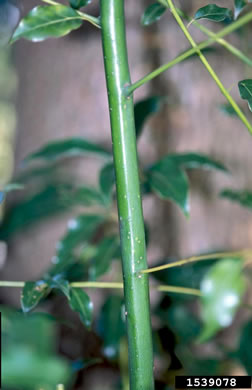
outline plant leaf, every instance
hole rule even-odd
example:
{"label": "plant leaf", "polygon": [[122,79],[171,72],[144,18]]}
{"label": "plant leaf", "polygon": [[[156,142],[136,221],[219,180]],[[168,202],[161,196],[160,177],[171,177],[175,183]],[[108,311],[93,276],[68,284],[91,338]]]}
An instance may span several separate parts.
{"label": "plant leaf", "polygon": [[245,100],[247,100],[250,111],[252,111],[252,79],[247,79],[240,81],[238,84],[238,86],[241,98]]}
{"label": "plant leaf", "polygon": [[69,0],[70,6],[75,9],[80,9],[80,8],[85,6],[91,3],[92,0]]}
{"label": "plant leaf", "polygon": [[199,154],[195,153],[184,153],[180,154],[170,154],[163,158],[161,161],[165,162],[166,159],[169,159],[176,163],[179,167],[189,169],[214,169],[226,172],[228,172],[226,168],[220,163],[204,155]]}
{"label": "plant leaf", "polygon": [[203,19],[207,19],[212,21],[219,22],[226,20],[226,19],[231,20],[233,19],[232,11],[229,9],[220,7],[214,4],[210,4],[208,5],[203,7],[197,10],[195,14],[193,19],[196,20]]}
{"label": "plant leaf", "polygon": [[70,286],[68,280],[63,279],[60,275],[55,275],[52,279],[48,279],[48,283],[50,287],[51,288],[60,290],[69,300],[70,298]]}
{"label": "plant leaf", "polygon": [[3,344],[2,367],[2,376],[3,388],[14,388],[30,390],[41,388],[48,390],[55,390],[57,384],[60,383],[67,385],[72,376],[70,366],[65,359],[63,359],[55,354],[56,347],[55,342],[57,340],[55,323],[44,313],[32,313],[28,316],[24,316],[23,313],[15,311],[9,308],[1,307],[2,319]]}
{"label": "plant leaf", "polygon": [[252,192],[247,190],[241,190],[241,191],[229,189],[224,189],[220,194],[221,197],[228,199],[231,201],[238,203],[242,206],[248,208],[248,209],[252,209]]}
{"label": "plant leaf", "polygon": [[61,158],[72,157],[84,155],[91,153],[97,154],[106,157],[112,157],[111,153],[106,150],[98,145],[92,143],[82,138],[78,138],[74,137],[75,138],[68,138],[52,142],[49,143],[27,157],[26,157],[25,161],[28,161],[36,159],[40,159],[48,161],[54,161]]}
{"label": "plant leaf", "polygon": [[202,295],[201,300],[201,315],[204,326],[198,341],[203,342],[215,335],[217,331],[230,325],[241,302],[246,287],[244,278],[242,274],[242,262],[238,259],[228,259],[230,258],[221,260],[214,265],[205,276],[201,283],[201,291]]}
{"label": "plant leaf", "polygon": [[234,0],[235,9],[234,10],[234,19],[236,20],[240,14],[247,5],[247,2],[244,0]]}
{"label": "plant leaf", "polygon": [[148,26],[157,21],[158,21],[165,12],[167,9],[168,8],[164,6],[157,2],[156,2],[147,7],[144,12],[141,18],[141,24],[144,26]]}
{"label": "plant leaf", "polygon": [[97,325],[97,330],[99,334],[103,341],[103,351],[105,356],[110,359],[115,359],[117,356],[119,351],[120,339],[125,335],[126,329],[125,322],[123,318],[123,300],[120,296],[116,295],[109,296],[101,309]]}
{"label": "plant leaf", "polygon": [[79,314],[81,320],[86,327],[90,329],[92,317],[93,307],[93,305],[88,295],[82,290],[77,288],[72,288],[71,286],[70,292],[70,296],[69,303],[71,308]]}
{"label": "plant leaf", "polygon": [[192,342],[196,338],[199,333],[201,326],[200,322],[197,318],[189,309],[184,302],[175,301],[175,302],[171,304],[168,308],[162,308],[161,304],[158,309],[157,314],[161,319],[164,324],[168,326],[175,334],[177,340],[179,344],[187,344]]}
{"label": "plant leaf", "polygon": [[101,170],[100,172],[99,179],[99,185],[101,190],[108,200],[110,202],[113,190],[113,189],[115,182],[115,174],[114,163],[109,163],[105,165],[104,165]]}
{"label": "plant leaf", "polygon": [[55,255],[52,260],[55,265],[52,268],[49,273],[53,276],[64,271],[73,264],[74,254],[80,246],[85,246],[94,233],[97,229],[104,221],[104,217],[97,215],[80,215],[74,219],[73,219],[68,222],[68,229],[66,233],[60,241],[56,244],[57,251]]}
{"label": "plant leaf", "polygon": [[109,270],[111,263],[118,255],[120,248],[119,237],[115,236],[104,237],[106,238],[99,242],[96,248],[96,254],[92,258],[89,268],[89,280],[95,280],[104,274]]}
{"label": "plant leaf", "polygon": [[177,165],[177,164],[170,159],[160,161],[149,169],[147,173],[148,177],[148,182],[153,191],[162,199],[168,199],[174,201],[182,210],[187,217],[189,214],[189,204],[188,197],[189,187],[188,180],[186,175]]}
{"label": "plant leaf", "polygon": [[95,189],[90,187],[84,186],[82,186],[76,189],[75,189],[72,200],[73,204],[78,204],[87,206],[96,205],[100,205],[105,206],[106,204],[106,199],[102,193]]}
{"label": "plant leaf", "polygon": [[50,5],[48,6],[38,6],[31,10],[21,21],[18,26],[13,35],[12,42],[22,38],[35,42],[42,41],[48,38],[55,37],[61,37],[69,33],[73,30],[77,29],[81,26],[83,21],[80,16],[73,8],[62,5]]}
{"label": "plant leaf", "polygon": [[181,154],[169,154],[150,167],[147,172],[147,183],[162,199],[169,199],[173,201],[182,208],[183,212],[187,217],[189,214],[189,203],[188,198],[189,186],[187,177],[184,171],[186,169],[194,169],[198,168],[205,169],[215,169],[227,172],[227,169],[220,163],[206,156],[195,153],[183,153]]}
{"label": "plant leaf", "polygon": [[237,352],[235,352],[235,355],[240,361],[245,368],[247,372],[248,375],[252,375],[252,347],[251,349],[252,341],[252,321],[249,321],[243,328],[241,332],[240,342],[239,347]]}
{"label": "plant leaf", "polygon": [[32,282],[26,282],[21,295],[21,306],[24,313],[26,313],[30,311],[36,307],[40,301],[48,295],[50,291],[50,289],[47,283],[43,280],[38,280],[40,281]]}
{"label": "plant leaf", "polygon": [[25,200],[13,206],[9,212],[8,211],[0,229],[0,239],[7,240],[11,238],[17,232],[30,226],[34,223],[68,209],[72,206],[71,202],[67,202],[63,195],[68,191],[68,186],[60,184],[57,186],[49,185],[40,192]]}
{"label": "plant leaf", "polygon": [[222,112],[230,116],[231,116],[235,117],[234,116],[238,117],[237,113],[231,105],[230,103],[222,103],[224,104],[220,104],[219,107]]}
{"label": "plant leaf", "polygon": [[138,137],[141,135],[145,121],[147,120],[149,116],[160,111],[164,99],[165,98],[156,96],[152,96],[145,99],[138,101],[134,106],[135,123],[136,131],[136,136]]}

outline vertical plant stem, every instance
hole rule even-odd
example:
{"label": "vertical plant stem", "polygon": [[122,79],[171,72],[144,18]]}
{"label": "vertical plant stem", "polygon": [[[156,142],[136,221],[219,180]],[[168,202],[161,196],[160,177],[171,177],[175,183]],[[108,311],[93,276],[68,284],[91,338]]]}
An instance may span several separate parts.
{"label": "vertical plant stem", "polygon": [[101,24],[104,59],[109,103],[115,170],[120,231],[125,300],[129,351],[130,383],[131,390],[154,390],[153,371],[153,357],[149,302],[149,288],[147,275],[143,275],[139,272],[147,267],[144,226],[139,182],[133,99],[125,94],[126,87],[131,84],[128,64],[125,31],[124,0],[101,0]]}

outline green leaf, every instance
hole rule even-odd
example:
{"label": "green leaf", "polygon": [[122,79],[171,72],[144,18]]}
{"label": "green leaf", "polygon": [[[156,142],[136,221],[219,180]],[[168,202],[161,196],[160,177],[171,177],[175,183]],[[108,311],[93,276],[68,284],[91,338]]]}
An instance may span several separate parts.
{"label": "green leaf", "polygon": [[16,388],[29,390],[33,390],[39,387],[48,390],[54,390],[59,382],[60,383],[66,384],[69,380],[71,373],[70,368],[63,359],[47,356],[42,356],[38,353],[34,354],[35,352],[25,346],[17,346],[9,349],[4,353],[2,371],[4,388]]}
{"label": "green leaf", "polygon": [[26,282],[21,295],[21,306],[24,313],[26,313],[30,311],[36,307],[40,301],[48,295],[50,291],[50,289],[47,283],[43,280],[38,280],[40,281],[32,282]]}
{"label": "green leaf", "polygon": [[209,271],[204,278],[201,284],[201,315],[204,327],[198,341],[203,342],[214,336],[216,332],[228,326],[232,323],[233,319],[240,304],[246,287],[244,277],[242,274],[242,262],[238,259],[223,259],[216,263]]}
{"label": "green leaf", "polygon": [[247,79],[240,81],[238,84],[238,86],[241,98],[245,100],[247,100],[250,111],[252,111],[252,79]]}
{"label": "green leaf", "polygon": [[185,304],[181,302],[176,302],[171,305],[168,309],[164,310],[165,309],[159,310],[157,314],[161,317],[162,321],[174,332],[177,337],[179,343],[187,344],[193,341],[198,335],[201,327],[198,319],[194,315],[191,310],[189,310]]}
{"label": "green leaf", "polygon": [[189,169],[214,169],[226,172],[228,172],[226,168],[220,163],[204,155],[199,154],[195,153],[184,153],[180,154],[170,154],[166,157],[161,160],[165,163],[166,160],[171,160],[176,163],[179,167]]}
{"label": "green leaf", "polygon": [[92,0],[69,0],[70,6],[75,9],[80,9],[80,8],[85,6],[91,3]]}
{"label": "green leaf", "polygon": [[247,2],[244,0],[234,0],[235,9],[234,10],[234,19],[236,20],[240,14],[247,5]]}
{"label": "green leaf", "polygon": [[188,198],[189,186],[187,177],[184,171],[186,169],[194,169],[198,168],[205,169],[215,169],[227,172],[226,168],[220,163],[206,156],[194,153],[185,153],[183,154],[170,154],[166,156],[153,165],[147,172],[147,184],[151,187],[153,191],[157,193],[160,198],[173,200],[181,209],[187,217],[189,214],[189,203]]}
{"label": "green leaf", "polygon": [[178,167],[176,163],[169,159],[164,161],[162,160],[150,168],[151,169],[147,172],[148,178],[148,182],[153,191],[162,199],[168,199],[174,201],[183,211],[186,216],[190,215],[189,214],[189,205],[188,196],[189,186],[187,177],[185,173]]}
{"label": "green leaf", "polygon": [[29,227],[33,224],[45,218],[67,210],[72,206],[71,202],[66,201],[65,193],[69,191],[69,186],[60,184],[56,186],[50,185],[34,195],[27,199],[22,201],[14,206],[8,211],[0,228],[0,239],[5,240],[10,239],[13,235],[19,231]]}
{"label": "green leaf", "polygon": [[92,143],[82,138],[67,138],[65,139],[52,142],[47,144],[38,150],[27,157],[26,157],[25,161],[28,161],[36,159],[40,159],[48,161],[53,161],[57,160],[61,158],[72,157],[84,155],[91,153],[97,154],[106,157],[112,157],[111,153],[106,150],[98,145]]}
{"label": "green leaf", "polygon": [[112,192],[113,192],[113,188],[115,184],[115,172],[114,165],[113,163],[109,163],[105,165],[104,165],[101,170],[100,172],[99,179],[99,185],[101,190],[108,200],[109,201],[111,200]]}
{"label": "green leaf", "polygon": [[252,209],[252,192],[248,190],[240,190],[224,189],[220,194],[221,197],[228,199],[231,201],[238,203],[242,206],[248,208],[248,209]]}
{"label": "green leaf", "polygon": [[152,4],[145,9],[144,13],[141,18],[141,24],[144,26],[148,26],[157,21],[158,21],[165,12],[167,9],[168,8],[164,6],[157,2]]}
{"label": "green leaf", "polygon": [[95,280],[107,272],[110,268],[111,263],[117,256],[120,249],[119,237],[115,236],[109,236],[111,237],[106,237],[96,245],[96,254],[92,258],[89,268],[89,280]]}
{"label": "green leaf", "polygon": [[179,344],[176,348],[176,354],[181,362],[183,366],[184,374],[189,375],[198,376],[202,376],[219,375],[219,369],[221,361],[213,358],[206,359],[202,357],[200,358],[195,356],[191,349],[183,344]]}
{"label": "green leaf", "polygon": [[104,217],[97,215],[80,215],[74,219],[73,219],[68,222],[68,228],[67,232],[61,241],[58,242],[57,247],[57,256],[61,259],[68,257],[71,253],[73,249],[75,249],[80,243],[85,244],[91,237],[100,224],[104,221]]}
{"label": "green leaf", "polygon": [[70,367],[66,360],[59,357],[55,354],[56,347],[55,342],[57,338],[55,324],[45,313],[33,313],[28,316],[24,316],[23,313],[15,311],[9,308],[1,307],[2,319],[3,348],[2,361],[2,378],[3,388],[10,388],[32,390],[40,388],[47,390],[55,390],[57,383],[69,384],[72,373]]}
{"label": "green leaf", "polygon": [[148,117],[160,111],[164,99],[165,98],[156,96],[152,96],[145,99],[138,101],[134,106],[135,123],[136,131],[136,136],[138,137],[141,135],[145,121],[149,118]]}
{"label": "green leaf", "polygon": [[93,188],[85,186],[78,187],[80,188],[75,189],[72,200],[73,204],[78,204],[87,206],[96,205],[100,205],[105,206],[106,204],[106,199],[103,194],[99,191]]}
{"label": "green leaf", "polygon": [[243,328],[241,332],[241,335],[240,342],[238,350],[235,354],[235,355],[240,361],[246,370],[248,375],[252,375],[252,350],[251,346],[252,344],[252,321],[249,321]]}
{"label": "green leaf", "polygon": [[231,20],[233,19],[233,15],[231,10],[227,8],[223,8],[218,6],[214,4],[210,4],[208,5],[203,7],[197,10],[195,14],[193,19],[196,20],[203,19],[207,19],[212,21],[219,22],[226,20]]}
{"label": "green leaf", "polygon": [[103,341],[103,352],[106,357],[110,359],[114,359],[118,356],[120,341],[121,338],[125,335],[126,329],[125,323],[123,315],[123,300],[120,296],[114,295],[109,296],[101,309],[97,325],[97,331],[99,335]]}
{"label": "green leaf", "polygon": [[52,279],[48,279],[48,283],[51,289],[57,289],[61,291],[69,300],[70,298],[70,286],[68,280],[63,279],[61,276],[62,275],[55,275]]}
{"label": "green leaf", "polygon": [[230,103],[222,103],[224,104],[220,104],[219,107],[222,112],[230,116],[234,116],[238,117],[237,113],[231,105]]}
{"label": "green leaf", "polygon": [[73,9],[69,7],[62,5],[50,5],[48,6],[38,6],[33,9],[22,19],[14,33],[12,40],[13,42],[21,38],[24,38],[35,42],[42,41],[48,38],[54,37],[61,37],[68,34],[73,30],[77,29],[81,26],[83,21],[79,14]]}
{"label": "green leaf", "polygon": [[71,286],[70,292],[70,296],[69,303],[71,308],[79,314],[81,320],[86,327],[90,329],[91,325],[93,308],[93,305],[88,295],[82,290],[77,288],[72,288]]}

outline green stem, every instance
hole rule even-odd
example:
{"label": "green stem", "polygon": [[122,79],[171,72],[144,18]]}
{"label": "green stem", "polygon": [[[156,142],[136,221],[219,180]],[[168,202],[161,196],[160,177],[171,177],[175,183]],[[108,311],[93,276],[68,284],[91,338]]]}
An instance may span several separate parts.
{"label": "green stem", "polygon": [[251,67],[252,67],[252,60],[248,57],[241,51],[228,42],[222,38],[218,38],[215,33],[214,33],[210,30],[204,26],[199,23],[195,21],[193,23],[194,27],[195,26],[199,29],[204,33],[215,40],[218,43],[224,47],[230,52],[242,61]]}
{"label": "green stem", "polygon": [[[114,289],[123,289],[124,285],[120,282],[72,282],[69,286],[76,288],[98,288],[107,289],[105,288]],[[157,286],[153,286],[153,290],[154,289],[158,291],[173,292],[184,294],[187,294],[200,295],[200,290],[192,289],[184,287],[165,285],[159,285]],[[3,287],[12,287],[16,288],[17,287],[22,288],[24,287],[26,282],[22,281],[18,282],[12,281],[0,281],[0,288]],[[142,271],[144,273],[148,273],[149,270],[152,272],[151,269]],[[163,266],[162,267],[163,269],[169,267]]]}
{"label": "green stem", "polygon": [[167,4],[168,4],[178,24],[186,37],[192,46],[192,47],[196,49],[197,54],[198,54],[201,61],[204,65],[213,79],[216,83],[222,93],[228,101],[235,111],[238,116],[247,128],[252,135],[252,126],[249,122],[246,117],[225,87],[220,80],[218,76],[209,63],[206,58],[202,53],[193,39],[178,13],[172,1],[173,0],[167,0]]}
{"label": "green stem", "polygon": [[179,266],[185,265],[192,262],[201,261],[220,258],[225,258],[229,257],[236,258],[234,257],[241,258],[245,258],[250,255],[252,254],[252,250],[248,249],[247,249],[239,251],[212,253],[207,255],[195,256],[180,260],[167,264],[151,268],[142,271],[140,272],[144,274],[147,273],[151,273],[161,271],[165,269],[171,268]]}
{"label": "green stem", "polygon": [[125,303],[127,315],[127,333],[129,348],[130,390],[154,390],[152,338],[150,315],[148,275],[141,275],[140,271],[147,267],[144,227],[138,170],[138,163],[137,156],[133,98],[125,96],[125,87],[131,84],[128,63],[125,30],[124,0],[101,0],[101,18],[102,38],[104,58],[109,104],[115,169],[121,245]]}
{"label": "green stem", "polygon": [[161,66],[148,74],[139,80],[131,84],[127,89],[127,93],[128,95],[132,94],[135,90],[161,74],[175,65],[183,61],[188,58],[194,54],[199,50],[201,50],[215,43],[216,39],[222,38],[238,29],[252,20],[252,12],[250,12],[245,15],[215,34],[215,38],[211,38],[207,40],[202,42],[196,46],[179,55],[171,61]]}
{"label": "green stem", "polygon": [[180,287],[172,286],[168,286],[162,285],[157,287],[158,291],[165,292],[181,293],[189,295],[193,295],[200,296],[202,295],[200,290],[191,288]]}

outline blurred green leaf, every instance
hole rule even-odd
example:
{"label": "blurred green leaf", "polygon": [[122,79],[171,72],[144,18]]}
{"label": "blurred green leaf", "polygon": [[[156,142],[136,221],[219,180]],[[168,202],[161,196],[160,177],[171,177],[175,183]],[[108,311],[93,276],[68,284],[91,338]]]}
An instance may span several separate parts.
{"label": "blurred green leaf", "polygon": [[247,79],[240,81],[238,84],[238,86],[241,98],[245,100],[247,100],[250,111],[252,111],[252,79]]}
{"label": "blurred green leaf", "polygon": [[239,203],[240,205],[249,209],[252,209],[252,192],[248,190],[240,190],[224,189],[220,194],[220,196],[236,203]]}
{"label": "blurred green leaf", "polygon": [[188,179],[184,170],[187,169],[215,169],[227,172],[226,168],[220,163],[206,156],[195,153],[184,153],[180,154],[170,154],[164,157],[148,169],[146,173],[147,179],[147,183],[152,189],[152,190],[158,194],[160,198],[173,200],[181,209],[187,217],[189,214],[189,202],[188,198],[189,190],[189,186]]}
{"label": "blurred green leaf", "polygon": [[120,248],[119,237],[117,236],[109,236],[100,241],[96,246],[96,253],[92,258],[89,267],[89,280],[95,280],[104,274],[109,270],[112,260],[114,260],[118,254]]}
{"label": "blurred green leaf", "polygon": [[175,302],[165,310],[161,310],[159,309],[157,313],[165,324],[174,332],[177,338],[177,343],[187,344],[195,340],[199,333],[201,328],[201,325],[199,321],[194,315],[192,311],[183,303],[179,302]]}
{"label": "blurred green leaf", "polygon": [[220,163],[204,155],[199,154],[195,153],[184,153],[180,154],[169,154],[160,161],[164,162],[167,160],[171,160],[176,163],[179,167],[187,169],[214,169],[226,172],[228,172],[226,168]]}
{"label": "blurred green leaf", "polygon": [[34,388],[42,388],[46,390],[55,390],[57,383],[67,383],[70,377],[70,369],[63,359],[47,356],[42,356],[38,353],[36,354],[31,350],[24,346],[21,347],[17,346],[8,349],[3,355],[2,368],[2,383],[5,388],[16,388],[24,390],[34,390]]}
{"label": "blurred green leaf", "polygon": [[70,291],[70,296],[69,303],[71,308],[79,314],[81,320],[85,326],[86,326],[89,330],[91,326],[93,307],[93,305],[88,295],[82,290],[78,288],[72,288],[71,286]]}
{"label": "blurred green leaf", "polygon": [[[104,217],[97,215],[80,215],[73,219],[68,222],[68,229],[66,233],[61,240],[57,243],[56,247],[57,251],[55,256],[52,259],[53,264],[54,264],[47,274],[51,276],[51,277],[60,274],[63,278],[67,279],[70,278],[69,271],[71,274],[71,268],[75,266],[75,262],[79,260],[78,255],[81,250],[87,246],[88,242],[101,224],[104,222]],[[83,268],[83,265],[78,266],[78,272]],[[83,272],[85,273],[85,266]],[[65,276],[63,277],[62,272]]]}
{"label": "blurred green leaf", "polygon": [[5,186],[4,190],[6,193],[18,190],[22,190],[26,187],[21,183],[16,183],[12,182],[14,183],[10,183]]}
{"label": "blurred green leaf", "polygon": [[148,26],[157,21],[158,21],[165,12],[167,9],[168,8],[164,6],[157,2],[156,2],[147,7],[144,12],[141,18],[141,24],[144,26]]}
{"label": "blurred green leaf", "polygon": [[236,20],[239,16],[240,14],[247,5],[247,2],[244,0],[234,0],[234,7],[235,5],[234,14],[234,19]]}
{"label": "blurred green leaf", "polygon": [[48,38],[54,37],[54,38],[63,36],[78,28],[82,25],[83,21],[79,14],[72,8],[68,7],[64,5],[50,5],[48,6],[38,6],[32,9],[21,21],[18,26],[13,35],[12,41],[15,41],[21,38],[24,38],[35,42],[42,41]]}
{"label": "blurred green leaf", "polygon": [[17,388],[21,390],[33,390],[38,387],[47,390],[55,390],[57,384],[60,383],[67,385],[72,375],[70,367],[67,361],[55,355],[55,350],[56,330],[54,322],[49,319],[44,313],[36,313],[25,316],[21,313],[5,307],[1,307],[2,319],[2,348],[2,380],[3,388]]}
{"label": "blurred green leaf", "polygon": [[243,328],[241,332],[240,342],[238,350],[235,354],[237,358],[238,358],[246,370],[248,375],[252,375],[252,347],[251,349],[252,343],[252,321],[249,321]]}
{"label": "blurred green leaf", "polygon": [[238,117],[236,112],[233,107],[232,107],[230,103],[222,103],[224,104],[220,104],[219,107],[222,112],[230,116],[234,116]]}
{"label": "blurred green leaf", "polygon": [[40,281],[32,282],[26,282],[21,295],[21,306],[24,313],[26,313],[30,311],[36,307],[40,301],[48,295],[50,291],[50,289],[47,283],[43,280],[38,280]]}
{"label": "blurred green leaf", "polygon": [[176,347],[175,352],[182,364],[183,365],[184,375],[201,376],[210,376],[217,375],[220,371],[220,360],[212,358],[207,359],[198,357],[186,346],[183,344],[181,344]]}
{"label": "blurred green leaf", "polygon": [[193,19],[196,20],[203,19],[207,19],[212,21],[219,22],[226,20],[232,20],[233,18],[232,10],[225,8],[220,7],[214,4],[210,4],[208,5],[203,7],[197,10],[195,14]]}
{"label": "blurred green leaf", "polygon": [[135,124],[137,138],[141,135],[145,121],[149,118],[148,117],[160,111],[164,98],[159,96],[152,96],[147,98],[146,98],[137,102],[134,106]]}
{"label": "blurred green leaf", "polygon": [[75,9],[78,9],[87,5],[91,3],[92,0],[69,0],[70,6]]}
{"label": "blurred green leaf", "polygon": [[70,188],[66,185],[60,184],[56,186],[50,184],[40,192],[21,202],[15,205],[8,211],[0,228],[0,239],[4,240],[8,240],[17,232],[30,226],[34,223],[39,221],[45,218],[66,210],[71,207],[71,203],[66,201],[64,195]]}
{"label": "blurred green leaf", "polygon": [[28,161],[36,159],[41,159],[47,161],[53,161],[57,160],[61,158],[71,157],[85,155],[91,153],[97,154],[106,157],[112,157],[111,153],[98,145],[92,143],[88,141],[83,138],[78,138],[75,137],[71,138],[66,138],[62,140],[58,140],[49,143],[44,146],[35,152],[26,157],[25,161]]}
{"label": "blurred green leaf", "polygon": [[125,335],[126,329],[125,322],[123,319],[123,300],[120,296],[114,295],[109,296],[101,309],[97,325],[97,330],[99,334],[103,341],[103,351],[105,356],[110,359],[115,359],[117,356],[119,351],[120,339]]}
{"label": "blurred green leaf", "polygon": [[216,263],[207,273],[201,283],[201,316],[204,326],[198,341],[203,342],[215,335],[217,331],[230,325],[239,306],[246,288],[244,276],[242,274],[242,262],[238,259],[223,259]]}
{"label": "blurred green leaf", "polygon": [[98,227],[104,220],[104,216],[94,215],[80,215],[73,219],[68,222],[68,229],[62,240],[59,241],[57,245],[57,252],[56,256],[59,258],[58,263],[72,254],[71,253],[77,246],[81,244],[85,244],[92,236],[95,231]]}
{"label": "blurred green leaf", "polygon": [[99,179],[99,185],[101,190],[108,200],[109,201],[110,201],[114,185],[115,185],[115,174],[114,163],[109,163],[105,165],[104,165],[101,170],[100,172]]}
{"label": "blurred green leaf", "polygon": [[106,200],[103,194],[99,191],[91,187],[86,186],[82,186],[75,189],[72,195],[72,200],[73,204],[78,204],[86,206],[96,205],[100,205],[105,206],[106,204]]}
{"label": "blurred green leaf", "polygon": [[169,159],[160,161],[151,167],[147,173],[148,182],[153,191],[162,199],[168,199],[174,201],[182,210],[187,217],[189,214],[189,203],[188,198],[189,186],[187,177],[183,170],[178,167],[176,163]]}

